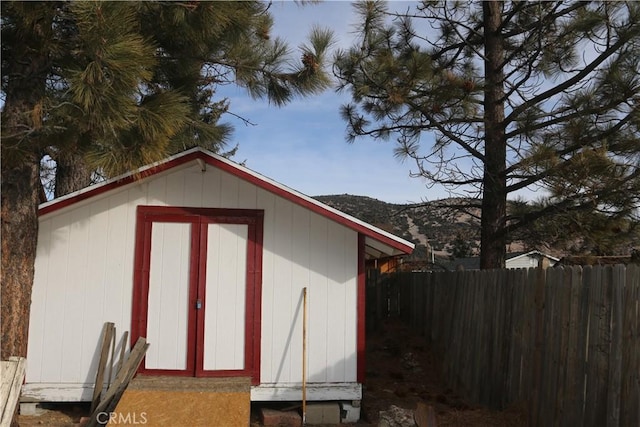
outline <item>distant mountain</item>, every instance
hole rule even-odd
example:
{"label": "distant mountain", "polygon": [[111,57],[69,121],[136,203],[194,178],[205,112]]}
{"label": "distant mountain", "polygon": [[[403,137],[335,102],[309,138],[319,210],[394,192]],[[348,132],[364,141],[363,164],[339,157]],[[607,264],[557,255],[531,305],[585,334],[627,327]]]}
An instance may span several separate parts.
{"label": "distant mountain", "polygon": [[469,244],[472,254],[476,254],[479,250],[480,228],[480,210],[476,208],[466,208],[466,213],[446,207],[448,205],[467,205],[472,201],[465,199],[447,199],[417,204],[392,204],[368,197],[344,194],[313,197],[319,201],[355,217],[386,230],[415,243],[417,247],[414,255],[421,256],[427,256],[427,245],[432,246],[435,256],[448,258],[452,251],[453,245],[457,236],[461,236]]}
{"label": "distant mountain", "polygon": [[[415,204],[391,204],[369,197],[344,194],[313,197],[317,200],[346,213],[415,243],[416,248],[408,261],[429,262],[432,256],[431,249],[436,262],[448,260],[455,253],[465,252],[463,256],[475,256],[479,254],[480,244],[480,208],[472,206],[479,201],[473,199],[451,198]],[[558,257],[569,255],[566,249],[556,248],[549,244],[542,247],[529,247],[525,242],[516,240],[510,242],[507,251],[512,253],[536,249]],[[632,239],[631,246],[640,249],[640,236],[636,239]]]}

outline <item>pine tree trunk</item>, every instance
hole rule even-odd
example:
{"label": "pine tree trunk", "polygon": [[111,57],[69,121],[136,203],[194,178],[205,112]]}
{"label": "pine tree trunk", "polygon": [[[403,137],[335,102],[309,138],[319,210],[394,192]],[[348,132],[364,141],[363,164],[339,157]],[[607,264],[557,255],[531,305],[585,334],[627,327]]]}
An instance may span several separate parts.
{"label": "pine tree trunk", "polygon": [[480,269],[504,268],[506,255],[506,237],[504,233],[506,214],[506,178],[504,173],[506,162],[506,144],[504,124],[504,89],[502,65],[504,58],[504,52],[503,41],[500,34],[502,1],[484,1],[483,6],[485,42],[485,92],[484,97],[485,153],[481,229],[481,250]]}
{"label": "pine tree trunk", "polygon": [[12,356],[26,356],[31,297],[38,230],[38,217],[37,212],[39,193],[39,168],[37,162],[29,162],[2,172],[1,196],[2,204],[1,210],[2,214],[1,241],[2,252],[1,259],[2,274],[1,283],[1,330],[2,342],[1,357],[3,361]]}
{"label": "pine tree trunk", "polygon": [[91,184],[92,171],[87,165],[82,152],[69,150],[62,155],[56,158],[55,188],[54,195],[56,198],[84,188]]}
{"label": "pine tree trunk", "polygon": [[49,3],[29,2],[22,4],[19,12],[11,9],[12,3],[3,6],[3,16],[13,20],[20,36],[15,42],[20,45],[12,47],[12,55],[6,65],[4,86],[5,100],[2,118],[1,207],[1,266],[0,289],[2,301],[0,310],[1,322],[0,328],[1,348],[0,356],[3,360],[11,356],[26,356],[29,324],[31,296],[33,283],[38,231],[38,209],[41,190],[40,175],[41,144],[38,133],[43,127],[43,101],[46,91],[45,82],[52,66],[48,50],[43,48],[43,42],[51,37],[49,33],[53,14],[58,5],[53,2]]}

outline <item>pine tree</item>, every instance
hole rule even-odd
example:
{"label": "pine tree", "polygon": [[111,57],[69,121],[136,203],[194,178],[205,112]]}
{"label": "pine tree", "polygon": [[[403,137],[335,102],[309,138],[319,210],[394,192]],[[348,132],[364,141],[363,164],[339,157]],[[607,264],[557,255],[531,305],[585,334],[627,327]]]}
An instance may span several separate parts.
{"label": "pine tree", "polygon": [[451,257],[455,259],[456,258],[465,258],[471,256],[472,250],[471,246],[467,238],[460,232],[458,232],[455,238],[452,243],[451,252]]}
{"label": "pine tree", "polygon": [[[525,1],[420,2],[404,13],[391,13],[383,2],[362,2],[357,5],[363,25],[357,45],[336,55],[335,66],[342,89],[350,91],[353,102],[343,108],[350,141],[363,136],[377,138],[397,137],[397,155],[414,160],[421,176],[432,185],[442,185],[453,191],[474,192],[482,209],[481,240],[481,268],[503,268],[509,236],[538,218],[578,211],[599,212],[613,220],[636,213],[639,205],[640,183],[640,116],[638,105],[640,90],[640,6],[635,2]],[[509,217],[506,207],[507,196],[523,189],[543,190],[546,198],[543,209]]]}
{"label": "pine tree", "polygon": [[195,145],[217,150],[225,143],[231,128],[217,122],[228,107],[226,100],[214,99],[216,85],[239,84],[257,98],[266,98],[279,106],[295,97],[315,94],[328,86],[328,78],[323,69],[323,57],[331,41],[331,33],[314,29],[309,45],[303,47],[301,58],[291,67],[291,52],[282,40],[270,36],[271,21],[267,2],[2,2],[2,90],[4,97],[2,123],[2,359],[14,355],[25,355],[38,226],[37,209],[42,196],[40,160],[50,157],[57,162],[56,194],[61,194],[85,186],[95,172],[109,176],[139,167]]}
{"label": "pine tree", "polygon": [[[331,33],[317,29],[311,32],[310,45],[303,47],[301,61],[285,70],[285,62],[291,62],[291,53],[287,45],[279,38],[272,38],[270,33],[273,22],[266,3],[253,1],[239,2],[207,2],[175,3],[143,2],[129,7],[133,13],[128,28],[133,29],[154,48],[156,62],[152,68],[153,75],[138,88],[138,107],[153,108],[167,105],[168,95],[177,96],[187,110],[175,115],[177,132],[159,139],[154,130],[167,125],[151,121],[151,126],[132,126],[127,130],[108,135],[110,140],[92,141],[87,149],[76,153],[71,162],[66,161],[69,151],[54,158],[61,161],[63,176],[56,174],[56,197],[87,186],[87,177],[97,169],[108,176],[124,172],[197,145],[218,153],[225,146],[232,131],[230,126],[218,121],[229,109],[228,99],[216,99],[216,90],[220,85],[236,84],[246,88],[255,98],[265,98],[277,105],[283,105],[294,97],[317,93],[328,87],[330,81],[321,66],[325,52],[331,42]],[[104,7],[89,3],[74,7],[80,28],[97,34],[100,30],[92,20],[97,6],[104,13]],[[167,118],[166,111],[151,111],[147,118]]]}

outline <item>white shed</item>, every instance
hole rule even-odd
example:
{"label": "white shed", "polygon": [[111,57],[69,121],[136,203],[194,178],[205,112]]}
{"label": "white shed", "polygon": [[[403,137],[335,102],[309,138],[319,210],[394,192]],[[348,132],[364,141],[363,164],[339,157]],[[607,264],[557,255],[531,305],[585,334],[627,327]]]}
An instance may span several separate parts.
{"label": "white shed", "polygon": [[309,299],[307,371],[308,400],[361,401],[365,346],[365,259],[411,253],[413,244],[319,202],[218,155],[196,148],[128,174],[40,205],[39,236],[31,310],[26,377],[22,399],[36,401],[90,401],[99,357],[100,335],[104,322],[114,322],[118,332],[130,331],[130,343],[143,335],[151,345],[137,374],[201,377],[243,376],[252,378],[251,400],[257,401],[300,400],[302,376],[302,289],[307,286]]}
{"label": "white shed", "polygon": [[515,253],[507,254],[506,264],[506,268],[512,269],[521,268],[536,268],[541,265],[546,266],[552,266],[559,261],[559,258],[544,253],[536,250],[522,253]]}

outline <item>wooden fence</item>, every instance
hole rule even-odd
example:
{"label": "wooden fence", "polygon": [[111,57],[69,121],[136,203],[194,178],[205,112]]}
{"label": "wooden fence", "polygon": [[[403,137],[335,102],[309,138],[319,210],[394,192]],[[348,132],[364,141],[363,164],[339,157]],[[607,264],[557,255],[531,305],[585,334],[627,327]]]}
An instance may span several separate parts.
{"label": "wooden fence", "polygon": [[373,329],[385,316],[400,315],[416,331],[425,336],[444,357],[445,374],[452,386],[476,402],[499,409],[516,402],[529,404],[530,426],[574,426],[615,427],[640,426],[640,265],[619,266],[448,272],[418,273],[401,273],[393,276],[371,277],[368,286],[369,328]]}

